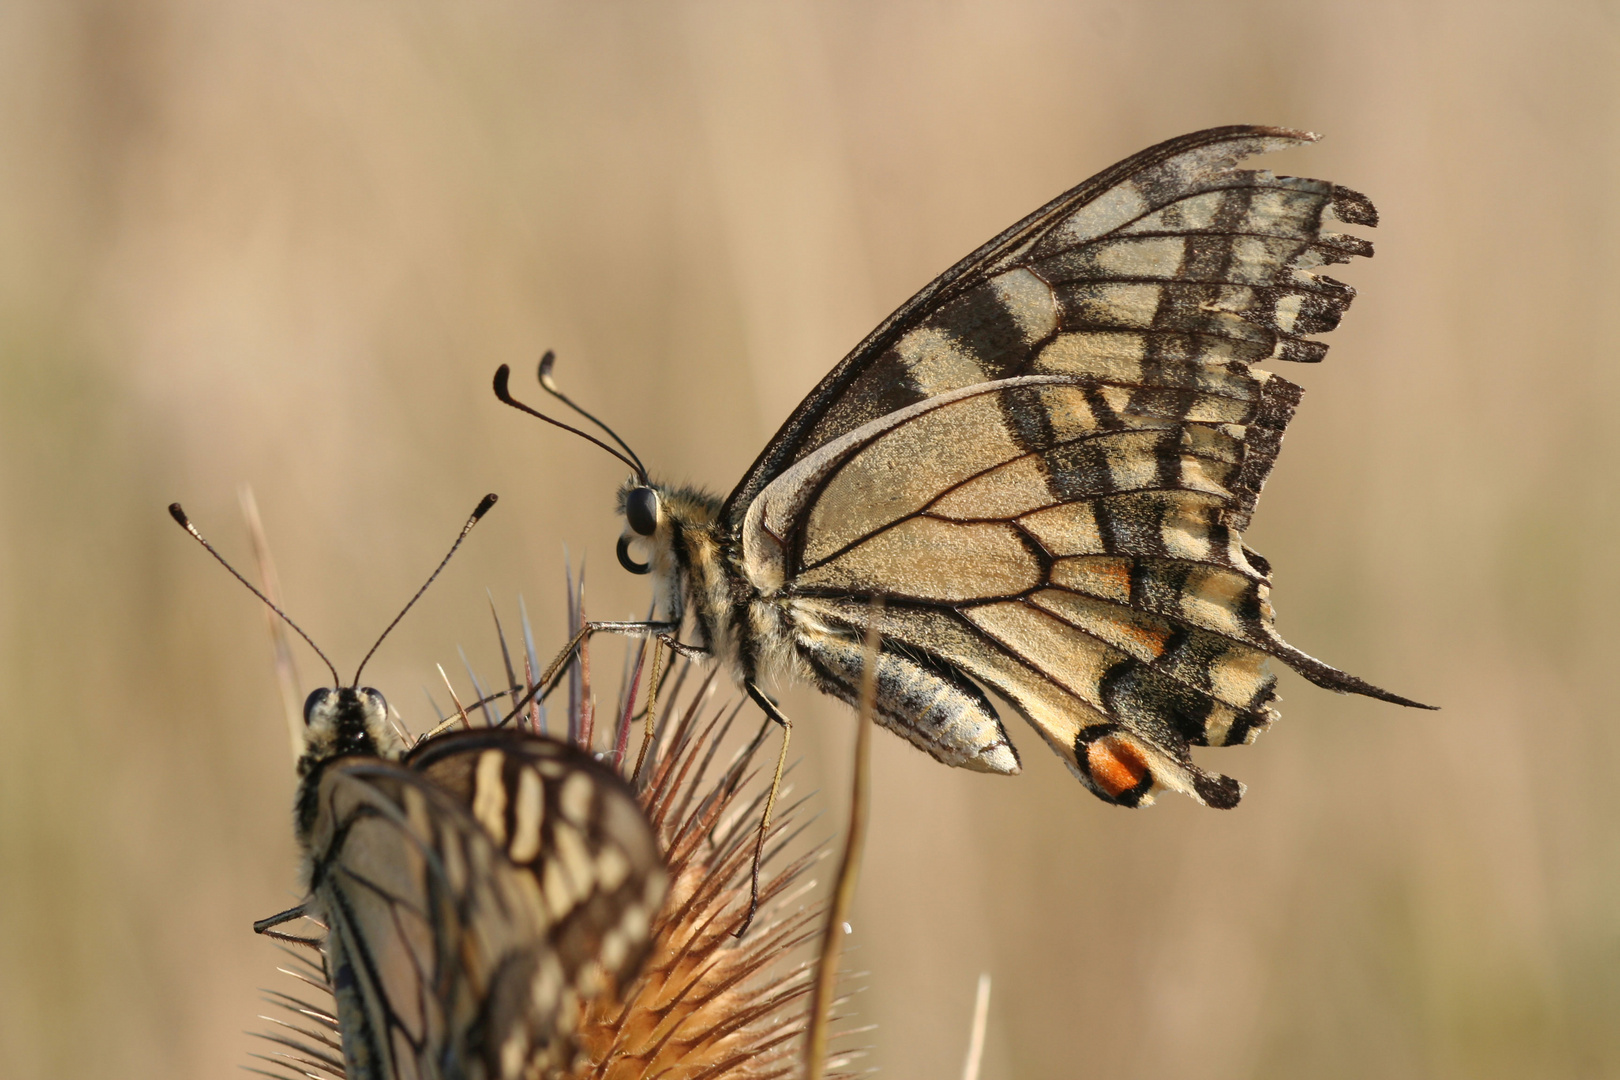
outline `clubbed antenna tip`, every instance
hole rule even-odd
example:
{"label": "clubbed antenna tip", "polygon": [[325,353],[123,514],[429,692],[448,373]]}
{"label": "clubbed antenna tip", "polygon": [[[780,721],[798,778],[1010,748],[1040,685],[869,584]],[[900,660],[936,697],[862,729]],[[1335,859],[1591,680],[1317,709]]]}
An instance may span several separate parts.
{"label": "clubbed antenna tip", "polygon": [[498,399],[509,406],[575,434],[603,449],[631,468],[643,485],[648,484],[648,475],[639,457],[611,428],[576,404],[560,391],[551,373],[555,360],[555,353],[548,349],[539,364],[538,376],[543,389],[602,430],[617,444],[618,449],[580,429],[541,412],[515,399],[510,392],[510,368],[505,363],[499,366],[494,376],[493,387]]}
{"label": "clubbed antenna tip", "polygon": [[235,578],[266,605],[314,649],[333,675],[334,685],[338,685],[340,680],[335,667],[325,654],[301,628],[278,606],[250,582],[224,558],[190,521],[179,502],[174,502],[167,507],[171,517]]}
{"label": "clubbed antenna tip", "polygon": [[488,493],[477,505],[446,554],[424,583],[388,625],[361,661],[351,685],[358,686],[360,676],[369,660],[381,644],[443,570],[472,529],[498,500],[496,493]]}

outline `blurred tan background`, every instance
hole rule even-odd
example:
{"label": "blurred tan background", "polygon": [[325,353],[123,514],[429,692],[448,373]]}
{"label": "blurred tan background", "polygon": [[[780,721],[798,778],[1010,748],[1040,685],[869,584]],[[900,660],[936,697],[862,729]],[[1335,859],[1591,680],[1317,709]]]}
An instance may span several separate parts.
{"label": "blurred tan background", "polygon": [[[504,500],[366,673],[419,726],[435,661],[495,666],[484,588],[511,614],[524,594],[546,650],[561,643],[563,547],[589,563],[593,615],[622,618],[646,606],[645,584],[613,564],[615,461],[499,406],[487,389],[493,368],[558,348],[563,384],[617,425],[662,475],[727,490],[802,393],[880,318],[952,261],[1050,196],[1151,142],[1209,125],[1248,121],[1308,127],[1329,138],[1265,163],[1367,191],[1383,212],[1377,258],[1342,271],[1362,293],[1322,367],[1284,372],[1309,390],[1249,540],[1275,564],[1281,629],[1306,651],[1445,710],[1431,715],[1326,693],[1284,674],[1284,721],[1255,746],[1205,756],[1250,785],[1240,809],[1218,814],[1177,798],[1141,813],[1103,807],[1013,718],[1027,772],[1011,780],[950,772],[886,735],[876,739],[875,827],[850,938],[875,1065],[898,1080],[959,1075],[978,972],[994,975],[985,1078],[1620,1077],[1620,734],[1615,698],[1620,370],[1612,345],[1620,288],[1620,9],[1612,3],[1068,2],[744,3],[12,0],[0,6],[0,621],[0,1073],[9,1078],[232,1076],[277,958],[249,922],[293,902],[292,777],[261,610],[167,520],[177,498],[231,557],[251,564],[235,490],[255,485],[291,610],[347,673],[487,489]],[[846,711],[794,691],[804,781],[842,802],[852,725]]]}

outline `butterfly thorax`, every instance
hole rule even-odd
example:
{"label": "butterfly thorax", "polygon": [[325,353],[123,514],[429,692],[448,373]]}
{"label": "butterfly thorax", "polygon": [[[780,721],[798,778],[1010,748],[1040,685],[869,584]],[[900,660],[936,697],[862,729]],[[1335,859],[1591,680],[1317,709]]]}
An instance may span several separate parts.
{"label": "butterfly thorax", "polygon": [[[775,597],[765,595],[744,575],[736,543],[728,536],[720,515],[722,500],[700,489],[652,485],[658,493],[657,529],[647,540],[659,619],[683,624],[689,610],[697,642],[730,668],[738,681],[748,681],[793,659],[782,606]],[[635,486],[633,481],[621,492],[621,511],[626,494]]]}
{"label": "butterfly thorax", "polygon": [[305,702],[305,748],[296,765],[300,781],[296,804],[296,835],[307,852],[317,813],[317,802],[322,772],[328,763],[344,757],[399,758],[405,747],[388,721],[388,707],[381,693],[368,687],[345,687],[340,689],[324,688],[314,691]]}

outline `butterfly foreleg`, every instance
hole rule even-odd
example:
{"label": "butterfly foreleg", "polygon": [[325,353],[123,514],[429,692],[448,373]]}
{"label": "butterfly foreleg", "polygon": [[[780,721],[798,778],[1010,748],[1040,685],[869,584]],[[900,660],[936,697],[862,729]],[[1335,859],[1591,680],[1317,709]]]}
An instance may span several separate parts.
{"label": "butterfly foreleg", "polygon": [[[579,650],[590,637],[599,632],[615,633],[630,636],[651,636],[683,658],[698,660],[707,659],[712,655],[708,650],[678,640],[679,623],[649,621],[601,622],[586,622],[580,627],[525,694],[513,702],[511,710],[500,726],[512,719],[537,696],[543,701],[559,683],[562,675]],[[442,728],[428,734],[437,734]]]}
{"label": "butterfly foreleg", "polygon": [[659,635],[658,640],[676,654],[688,660],[706,660],[712,658],[713,654],[709,649],[699,646],[679,641],[677,635],[673,632]]}
{"label": "butterfly foreleg", "polygon": [[596,621],[584,623],[547,667],[536,685],[542,694],[548,693],[578,651],[591,636],[604,632],[629,636],[654,637],[677,654],[690,659],[707,659],[710,654],[706,649],[678,641],[679,624],[670,622],[646,621],[627,621],[621,622]]}
{"label": "butterfly foreleg", "polygon": [[[782,743],[758,832],[752,864],[749,906],[745,917],[735,933],[736,938],[741,938],[750,926],[758,910],[761,863],[773,812],[783,776],[791,734],[792,722],[751,678],[744,682],[745,690],[767,716],[768,721],[778,724],[783,730]],[[768,724],[762,730],[751,749],[756,748],[768,728]]]}
{"label": "butterfly foreleg", "polygon": [[318,948],[323,944],[321,939],[288,934],[272,928],[307,916],[306,904],[301,904],[277,914],[255,921],[253,927],[255,932],[275,940]]}

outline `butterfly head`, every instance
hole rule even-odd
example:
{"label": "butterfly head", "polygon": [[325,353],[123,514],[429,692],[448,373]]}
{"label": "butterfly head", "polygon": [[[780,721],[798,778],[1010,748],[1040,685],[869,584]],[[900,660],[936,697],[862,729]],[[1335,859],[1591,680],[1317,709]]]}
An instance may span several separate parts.
{"label": "butterfly head", "polygon": [[353,686],[338,688],[320,688],[310,693],[304,705],[305,749],[299,763],[300,774],[306,773],[317,764],[341,756],[399,757],[406,748],[388,717],[388,706],[381,692],[369,687]]}
{"label": "butterfly head", "polygon": [[[632,475],[618,491],[618,509],[626,524],[617,546],[617,556],[622,567],[633,574],[651,575],[661,617],[678,623],[682,618],[689,586],[700,585],[715,578],[718,550],[716,528],[719,518],[720,501],[707,492],[691,488],[659,486]],[[636,555],[645,553],[645,561],[638,561]]]}
{"label": "butterfly head", "polygon": [[498,500],[493,492],[482,499],[435,570],[382,632],[360,663],[352,682],[345,687],[330,659],[282,609],[232,567],[198,531],[177,502],[169,507],[170,515],[220,563],[313,648],[327,666],[337,687],[318,688],[309,695],[304,706],[304,749],[297,762],[298,774],[307,778],[323,763],[338,756],[361,755],[391,758],[400,756],[406,748],[389,719],[387,702],[377,690],[360,685],[361,672],[382,643],[440,573],[470,531]]}
{"label": "butterfly head", "polygon": [[[610,427],[561,392],[553,373],[555,353],[548,350],[540,361],[537,377],[545,392],[602,431],[612,444],[582,429],[544,413],[516,399],[510,391],[510,369],[504,364],[498,368],[492,385],[498,399],[509,406],[572,433],[601,448],[632,469],[634,473],[619,491],[619,509],[628,526],[617,544],[617,560],[630,573],[654,575],[664,617],[679,622],[683,608],[682,581],[686,571],[696,569],[703,578],[702,567],[714,563],[717,548],[712,542],[713,523],[717,520],[721,502],[702,492],[654,485],[638,454]],[[637,561],[631,550],[638,543],[650,553],[646,562]]]}
{"label": "butterfly head", "polygon": [[[626,529],[618,541],[617,550],[618,562],[629,572],[640,575],[652,573],[659,555],[667,553],[669,529],[666,522],[664,529],[664,543],[658,542],[664,501],[658,488],[633,477],[621,489],[619,495],[619,510],[625,519]],[[631,556],[630,545],[638,540],[650,542],[654,557],[646,563],[638,563]]]}

